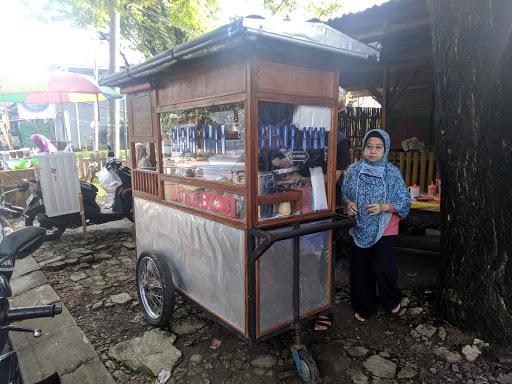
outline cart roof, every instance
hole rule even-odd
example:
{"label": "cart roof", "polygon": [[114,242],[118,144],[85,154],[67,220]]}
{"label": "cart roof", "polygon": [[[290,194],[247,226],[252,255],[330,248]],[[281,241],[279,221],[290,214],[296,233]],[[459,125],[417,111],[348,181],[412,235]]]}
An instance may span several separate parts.
{"label": "cart roof", "polygon": [[206,56],[225,49],[256,41],[266,43],[269,47],[273,43],[279,42],[295,46],[329,52],[336,55],[347,56],[364,60],[378,60],[380,54],[377,49],[344,34],[321,22],[300,22],[247,18],[241,18],[192,40],[176,46],[157,55],[143,63],[130,66],[119,72],[106,76],[99,81],[103,85],[116,86],[137,83],[137,79],[144,80],[180,62]]}

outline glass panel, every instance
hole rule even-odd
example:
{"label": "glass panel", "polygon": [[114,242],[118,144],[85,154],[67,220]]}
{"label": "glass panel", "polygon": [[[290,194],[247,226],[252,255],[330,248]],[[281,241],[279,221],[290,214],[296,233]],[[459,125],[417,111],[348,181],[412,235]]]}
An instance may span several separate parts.
{"label": "glass panel", "polygon": [[211,189],[182,184],[166,181],[164,183],[164,200],[174,202],[187,207],[205,211],[216,215],[239,219],[245,219],[245,200],[243,195],[222,192]]}
{"label": "glass panel", "polygon": [[163,164],[163,173],[173,175],[201,178],[201,179],[226,183],[245,183],[245,164],[244,160],[245,142],[244,110],[243,103],[238,103],[173,112],[160,113],[160,118],[162,138]]}
{"label": "glass panel", "polygon": [[135,152],[136,160],[135,164],[137,169],[152,170],[156,170],[156,166],[155,147],[154,143],[135,143]]}
{"label": "glass panel", "polygon": [[260,198],[260,204],[258,208],[258,216],[260,220],[324,210],[328,208],[327,191],[326,183],[328,136],[331,124],[331,108],[327,107],[310,106],[271,102],[259,102],[259,133],[258,146],[259,150],[258,177],[258,187]]}

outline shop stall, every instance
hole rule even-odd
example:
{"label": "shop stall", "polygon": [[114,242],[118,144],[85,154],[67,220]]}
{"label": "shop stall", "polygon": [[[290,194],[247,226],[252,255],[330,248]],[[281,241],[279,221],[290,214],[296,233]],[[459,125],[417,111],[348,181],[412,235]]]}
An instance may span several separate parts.
{"label": "shop stall", "polygon": [[337,119],[339,80],[344,68],[378,58],[378,51],[320,23],[270,22],[256,19],[243,19],[165,52],[144,63],[103,79],[104,84],[120,87],[127,96],[129,135],[133,157],[132,172],[137,252],[137,282],[141,305],[147,320],[158,327],[167,324],[172,314],[174,288],[233,331],[251,341],[263,340],[287,329],[296,330],[292,351],[300,375],[306,382],[316,382],[318,375],[315,364],[300,338],[300,323],[330,309],[333,304],[333,262],[332,229],[354,225],[352,219],[335,213]]}
{"label": "shop stall", "polygon": [[[22,179],[33,179],[35,175],[31,157],[29,150],[18,150],[14,151],[0,151],[0,194],[15,189]],[[27,191],[22,193],[14,193],[6,195],[6,202],[18,206],[23,206],[29,194]]]}

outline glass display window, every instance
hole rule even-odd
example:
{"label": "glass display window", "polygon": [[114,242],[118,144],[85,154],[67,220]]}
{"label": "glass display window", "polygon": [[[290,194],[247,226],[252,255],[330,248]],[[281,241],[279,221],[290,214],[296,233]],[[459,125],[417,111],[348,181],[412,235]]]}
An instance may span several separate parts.
{"label": "glass display window", "polygon": [[263,220],[318,211],[327,210],[329,206],[327,191],[327,167],[329,139],[329,135],[331,124],[331,108],[275,102],[268,102],[260,101],[258,108],[259,112],[258,133],[258,219]]}
{"label": "glass display window", "polygon": [[140,170],[144,170],[155,171],[156,169],[156,165],[157,161],[156,160],[155,147],[154,143],[145,142],[147,143],[141,143],[137,142],[135,145],[135,165],[136,169]]}
{"label": "glass display window", "polygon": [[194,186],[168,181],[164,181],[164,200],[170,202],[183,206],[210,213],[210,214],[242,220],[245,218],[245,199],[243,195],[236,194],[227,192],[223,192],[208,188]]}
{"label": "glass display window", "polygon": [[162,141],[162,153],[163,173],[169,175],[176,175],[217,182],[232,184],[245,183],[245,120],[243,103],[236,103],[177,111],[160,113],[160,122]]}

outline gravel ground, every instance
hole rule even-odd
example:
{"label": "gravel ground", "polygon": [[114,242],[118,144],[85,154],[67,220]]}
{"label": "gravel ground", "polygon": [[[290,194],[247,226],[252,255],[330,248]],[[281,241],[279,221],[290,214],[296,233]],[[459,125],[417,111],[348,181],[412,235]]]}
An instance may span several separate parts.
{"label": "gravel ground", "polygon": [[[289,348],[291,341],[290,335],[285,333],[268,341],[252,346],[209,318],[200,310],[178,296],[172,321],[164,331],[157,331],[144,320],[138,302],[135,285],[135,246],[133,236],[133,226],[128,220],[89,228],[89,241],[82,241],[79,230],[67,231],[60,240],[46,244],[34,255],[45,274],[97,351],[105,365],[118,383],[154,383],[159,372],[172,372],[166,383],[300,383],[295,371]],[[512,383],[512,350],[488,344],[475,338],[474,334],[462,331],[433,317],[431,307],[436,292],[434,286],[422,286],[405,290],[407,306],[397,318],[381,313],[364,324],[354,320],[350,306],[346,271],[342,269],[337,284],[335,319],[333,327],[328,332],[314,333],[309,324],[304,337],[317,363],[323,383],[462,383],[466,384],[489,383]],[[220,340],[220,346],[216,349],[211,348],[214,340]]]}

